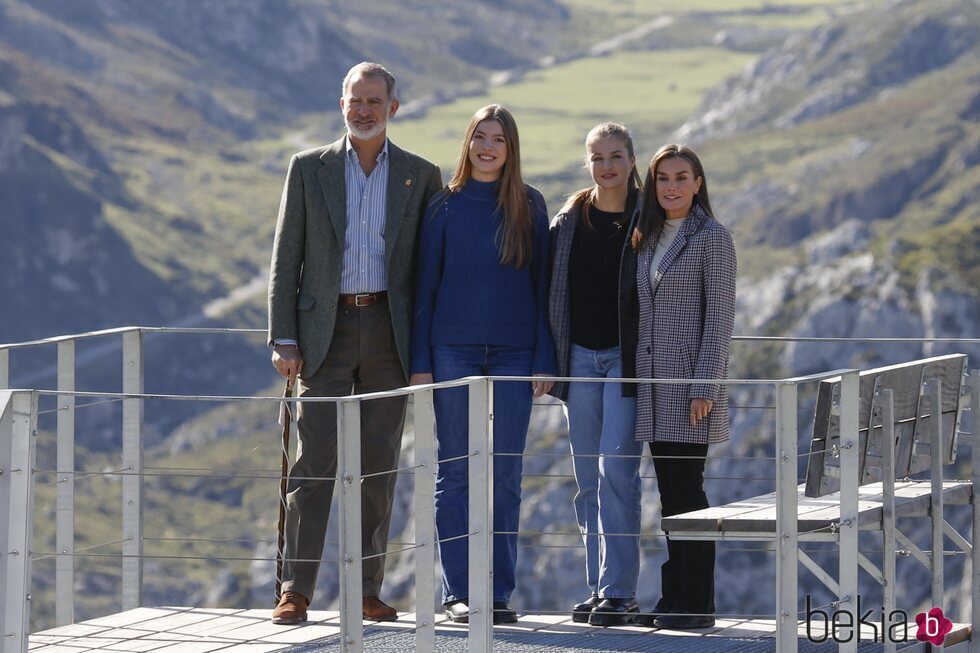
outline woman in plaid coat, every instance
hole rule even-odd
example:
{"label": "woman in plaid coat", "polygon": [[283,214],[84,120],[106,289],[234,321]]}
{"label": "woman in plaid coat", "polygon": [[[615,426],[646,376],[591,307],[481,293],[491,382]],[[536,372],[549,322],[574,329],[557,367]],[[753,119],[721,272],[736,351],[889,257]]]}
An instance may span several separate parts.
{"label": "woman in plaid coat", "polygon": [[[646,196],[632,239],[637,262],[636,273],[639,308],[639,329],[636,353],[637,378],[662,379],[726,379],[735,308],[736,257],[731,233],[713,218],[703,166],[695,153],[688,146],[664,145],[652,159],[645,182]],[[709,443],[721,442],[729,438],[727,386],[709,383],[639,385],[635,439],[648,442],[655,466],[664,517],[709,507],[703,485],[703,472]],[[714,625],[714,546],[712,542],[676,541],[668,537],[668,558],[661,570],[661,599],[656,608],[655,626],[672,629],[705,628]]]}

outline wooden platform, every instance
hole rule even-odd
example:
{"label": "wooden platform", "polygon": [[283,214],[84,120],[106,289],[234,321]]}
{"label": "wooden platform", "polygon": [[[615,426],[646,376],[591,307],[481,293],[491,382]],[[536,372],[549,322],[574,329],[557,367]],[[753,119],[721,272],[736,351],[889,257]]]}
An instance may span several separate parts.
{"label": "wooden platform", "polygon": [[[713,535],[713,539],[770,539],[776,536],[776,493],[770,493],[748,499],[662,519],[661,526],[673,536],[682,539],[686,536],[702,536]],[[805,497],[805,484],[798,487],[798,526],[801,539],[806,539],[807,534],[832,534],[840,519],[840,492],[818,497]],[[895,481],[895,500],[896,516],[919,516],[928,514],[931,497],[930,481]],[[859,486],[859,528],[875,528],[881,523],[883,494],[881,482]],[[971,501],[972,487],[970,481],[945,481],[942,486],[945,504],[967,504]]]}
{"label": "wooden platform", "polygon": [[[270,623],[271,610],[164,607],[160,608],[143,608],[32,634],[30,638],[30,651],[40,653],[83,653],[91,651],[151,651],[174,653],[304,651],[339,651],[339,617],[337,612],[311,611],[309,623],[298,626],[277,626]],[[598,650],[611,652],[624,651],[761,652],[774,650],[775,621],[763,619],[741,620],[719,619],[714,628],[697,631],[667,631],[641,627],[597,628],[571,622],[567,615],[521,615],[518,624],[495,627],[495,650],[539,652]],[[414,651],[414,615],[402,613],[397,622],[365,623],[365,651]],[[443,622],[437,626],[437,651],[464,651],[466,626]],[[800,651],[837,650],[831,640],[820,646],[806,639],[805,625],[800,624]],[[944,644],[949,646],[969,639],[969,626],[957,623]],[[902,650],[924,650],[915,640],[915,623],[909,629],[910,642]],[[863,632],[862,639],[869,645],[872,634]]]}

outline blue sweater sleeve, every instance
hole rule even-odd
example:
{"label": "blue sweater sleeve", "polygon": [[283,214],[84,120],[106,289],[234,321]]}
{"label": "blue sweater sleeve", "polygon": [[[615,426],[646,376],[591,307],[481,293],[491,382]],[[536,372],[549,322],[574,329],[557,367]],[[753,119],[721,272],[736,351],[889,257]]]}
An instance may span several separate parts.
{"label": "blue sweater sleeve", "polygon": [[550,239],[547,209],[543,196],[535,189],[529,188],[534,229],[533,255],[531,272],[535,286],[535,294],[536,326],[532,373],[553,375],[557,373],[557,366],[554,343],[548,320],[549,257]]}
{"label": "blue sweater sleeve", "polygon": [[436,300],[442,277],[445,233],[445,212],[442,208],[447,198],[440,192],[431,201],[425,213],[421,230],[415,294],[415,312],[412,331],[410,374],[433,373],[431,343],[432,326]]}

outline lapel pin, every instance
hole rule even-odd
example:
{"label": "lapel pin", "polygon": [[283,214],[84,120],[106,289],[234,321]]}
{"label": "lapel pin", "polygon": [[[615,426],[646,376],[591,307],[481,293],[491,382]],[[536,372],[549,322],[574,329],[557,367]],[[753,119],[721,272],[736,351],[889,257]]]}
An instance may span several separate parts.
{"label": "lapel pin", "polygon": [[409,178],[405,180],[405,185],[407,186],[411,186],[412,184],[412,180],[413,179]]}

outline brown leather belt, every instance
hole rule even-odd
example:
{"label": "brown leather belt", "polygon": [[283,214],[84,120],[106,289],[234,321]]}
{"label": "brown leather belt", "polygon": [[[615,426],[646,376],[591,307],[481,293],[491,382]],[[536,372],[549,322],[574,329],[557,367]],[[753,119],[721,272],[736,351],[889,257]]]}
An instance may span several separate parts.
{"label": "brown leather belt", "polygon": [[339,303],[346,306],[363,307],[370,306],[387,299],[387,291],[383,291],[374,293],[344,294],[339,294]]}

